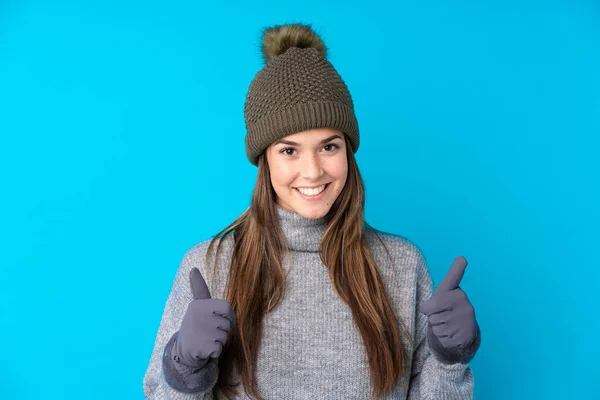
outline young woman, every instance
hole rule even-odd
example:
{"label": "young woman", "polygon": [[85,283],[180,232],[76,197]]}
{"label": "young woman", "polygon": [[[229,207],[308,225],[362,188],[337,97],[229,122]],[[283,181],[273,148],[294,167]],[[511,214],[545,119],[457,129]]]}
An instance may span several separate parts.
{"label": "young woman", "polygon": [[250,206],[238,219],[211,239],[195,245],[185,253],[168,297],[144,381],[145,398],[160,399],[467,399],[473,398],[473,378],[469,363],[480,346],[480,333],[473,307],[459,285],[467,260],[458,256],[433,296],[432,280],[421,251],[406,238],[375,230],[364,221],[364,185],[354,156],[359,146],[359,133],[351,96],[343,80],[326,58],[325,44],[308,25],[295,24],[265,28],[262,48],[266,64],[250,84],[244,109],[247,130],[246,149],[248,160],[259,169]]}

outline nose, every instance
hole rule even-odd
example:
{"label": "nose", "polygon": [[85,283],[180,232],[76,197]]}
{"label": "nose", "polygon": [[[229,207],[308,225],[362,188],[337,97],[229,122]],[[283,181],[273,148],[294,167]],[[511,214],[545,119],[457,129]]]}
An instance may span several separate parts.
{"label": "nose", "polygon": [[300,175],[308,181],[317,180],[323,173],[323,169],[318,155],[308,153],[301,159],[301,168]]}

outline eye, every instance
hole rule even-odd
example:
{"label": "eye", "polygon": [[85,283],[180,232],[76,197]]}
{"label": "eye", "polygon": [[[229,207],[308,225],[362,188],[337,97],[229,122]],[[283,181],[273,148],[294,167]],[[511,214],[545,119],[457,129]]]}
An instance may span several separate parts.
{"label": "eye", "polygon": [[287,155],[293,155],[293,153],[291,152],[295,151],[295,149],[290,147],[286,147],[286,148],[281,149],[279,153]]}
{"label": "eye", "polygon": [[[333,151],[334,150],[339,149],[339,146],[335,144],[328,144],[324,146],[324,150],[325,148],[327,152]],[[327,150],[328,147],[333,147],[333,149],[331,150]]]}

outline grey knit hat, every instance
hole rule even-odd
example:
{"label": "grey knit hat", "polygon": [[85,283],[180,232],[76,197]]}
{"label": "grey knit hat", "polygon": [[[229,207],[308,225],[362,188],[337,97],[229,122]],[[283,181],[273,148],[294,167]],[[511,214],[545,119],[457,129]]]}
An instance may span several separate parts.
{"label": "grey knit hat", "polygon": [[354,154],[359,148],[359,132],[352,99],[347,86],[330,62],[326,58],[326,48],[322,41],[308,25],[293,24],[272,27],[265,29],[263,34],[262,49],[265,65],[256,75],[250,85],[246,98],[244,113],[247,133],[245,140],[247,157],[253,165],[258,165],[258,158],[271,143],[285,136],[306,130],[320,128],[338,129],[348,136]]}

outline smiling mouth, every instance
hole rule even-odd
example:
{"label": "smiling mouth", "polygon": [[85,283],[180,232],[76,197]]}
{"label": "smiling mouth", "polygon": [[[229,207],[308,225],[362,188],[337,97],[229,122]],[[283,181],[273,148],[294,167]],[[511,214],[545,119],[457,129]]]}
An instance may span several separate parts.
{"label": "smiling mouth", "polygon": [[328,187],[331,183],[327,183],[316,188],[309,189],[305,188],[299,188],[295,187],[294,189],[303,195],[311,197],[312,196],[317,196],[324,192]]}

